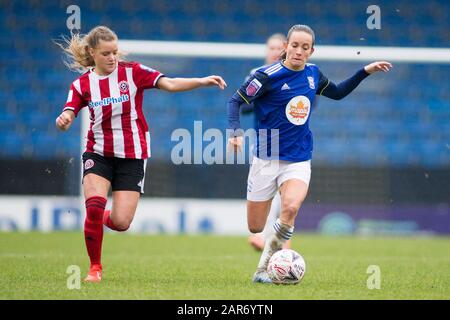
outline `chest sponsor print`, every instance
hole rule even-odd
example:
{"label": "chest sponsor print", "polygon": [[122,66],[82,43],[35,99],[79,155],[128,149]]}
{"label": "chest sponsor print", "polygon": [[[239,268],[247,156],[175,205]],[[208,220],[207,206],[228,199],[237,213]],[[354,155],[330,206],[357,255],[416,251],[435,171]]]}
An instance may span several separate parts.
{"label": "chest sponsor print", "polygon": [[305,124],[308,118],[310,113],[311,105],[310,100],[305,96],[297,96],[292,98],[286,106],[285,113],[287,118],[292,124],[297,125],[301,125]]}

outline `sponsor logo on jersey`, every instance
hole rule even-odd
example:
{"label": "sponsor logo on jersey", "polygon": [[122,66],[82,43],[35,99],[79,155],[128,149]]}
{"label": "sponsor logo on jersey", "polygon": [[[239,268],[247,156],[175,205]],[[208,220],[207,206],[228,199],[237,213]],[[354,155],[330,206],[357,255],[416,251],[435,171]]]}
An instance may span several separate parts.
{"label": "sponsor logo on jersey", "polygon": [[255,96],[262,86],[262,84],[255,78],[249,83],[246,89],[246,92],[247,96]]}
{"label": "sponsor logo on jersey", "polygon": [[91,168],[95,165],[94,161],[92,159],[88,159],[88,161],[87,159],[84,165],[84,169],[87,170]]}
{"label": "sponsor logo on jersey", "polygon": [[292,98],[286,106],[285,113],[288,120],[295,125],[301,125],[305,124],[308,118],[310,111],[311,104],[309,99],[305,96],[297,96]]}
{"label": "sponsor logo on jersey", "polygon": [[309,83],[309,87],[312,89],[316,89],[315,88],[314,78],[312,76],[308,76],[307,78]]}
{"label": "sponsor logo on jersey", "polygon": [[124,102],[129,101],[129,96],[128,94],[124,94],[117,98],[111,97],[103,98],[102,100],[98,101],[93,101],[89,102],[89,107],[92,108],[102,106],[106,106],[112,103],[120,103]]}
{"label": "sponsor logo on jersey", "polygon": [[127,81],[123,80],[124,81],[119,82],[119,84],[118,84],[120,92],[125,93],[128,91],[129,87]]}

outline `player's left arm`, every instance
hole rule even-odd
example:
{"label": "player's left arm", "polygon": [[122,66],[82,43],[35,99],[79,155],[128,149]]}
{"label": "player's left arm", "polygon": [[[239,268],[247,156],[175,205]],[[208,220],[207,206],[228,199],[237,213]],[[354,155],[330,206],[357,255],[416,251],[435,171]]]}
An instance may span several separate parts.
{"label": "player's left arm", "polygon": [[384,61],[378,61],[367,65],[363,68],[359,69],[354,75],[338,84],[337,85],[328,79],[319,71],[319,86],[317,92],[318,95],[322,95],[335,100],[339,100],[343,98],[353,91],[363,80],[371,74],[379,71],[388,72],[392,68],[392,64],[388,62]]}
{"label": "player's left arm", "polygon": [[212,86],[217,86],[223,89],[227,86],[225,82],[220,76],[213,75],[201,78],[171,78],[166,76],[162,73],[150,67],[137,63],[132,63],[133,69],[133,79],[137,87],[144,89],[157,88],[171,92],[175,92],[186,91],[201,87]]}
{"label": "player's left arm", "polygon": [[156,86],[160,89],[171,92],[177,92],[186,91],[194,89],[201,87],[212,86],[217,86],[223,90],[226,86],[226,82],[220,76],[214,75],[209,76],[201,78],[174,78],[162,77],[157,81]]}

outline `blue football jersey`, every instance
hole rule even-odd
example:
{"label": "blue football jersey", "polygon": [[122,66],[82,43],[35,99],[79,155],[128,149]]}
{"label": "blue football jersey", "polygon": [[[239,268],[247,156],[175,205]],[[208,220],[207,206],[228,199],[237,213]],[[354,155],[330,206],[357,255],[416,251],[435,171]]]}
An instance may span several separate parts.
{"label": "blue football jersey", "polygon": [[322,90],[328,83],[328,79],[322,75],[317,66],[313,64],[306,64],[304,69],[300,71],[291,70],[284,66],[282,62],[277,62],[272,65],[261,67],[245,82],[237,92],[248,104],[253,102],[257,121],[256,129],[257,133],[257,143],[254,151],[257,157],[263,159],[275,159],[298,162],[312,159],[313,139],[309,126],[310,115],[316,92]]}

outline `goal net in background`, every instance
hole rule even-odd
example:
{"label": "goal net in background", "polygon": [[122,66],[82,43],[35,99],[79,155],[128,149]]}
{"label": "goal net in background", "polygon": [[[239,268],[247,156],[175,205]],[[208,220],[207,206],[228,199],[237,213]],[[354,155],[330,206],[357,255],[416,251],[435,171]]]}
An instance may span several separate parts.
{"label": "goal net in background", "polygon": [[[449,79],[450,50],[445,48],[427,48],[324,46],[317,45],[310,62],[317,64],[326,76],[337,83],[352,75],[357,69],[372,61],[387,60],[395,65],[389,74],[378,73],[368,78],[352,93],[342,101],[333,101],[320,96],[312,114],[310,123],[314,136],[313,175],[308,202],[326,202],[390,204],[394,201],[413,201],[418,188],[415,183],[426,183],[427,172],[449,166],[449,92],[445,85]],[[145,92],[144,109],[151,131],[152,158],[149,162],[147,174],[146,194],[152,196],[208,198],[245,198],[248,165],[221,165],[193,164],[175,165],[171,159],[171,153],[178,141],[171,141],[172,133],[178,129],[185,129],[192,134],[191,147],[200,144],[204,150],[211,142],[205,140],[204,132],[212,128],[221,130],[224,134],[227,127],[226,103],[251,69],[263,63],[265,51],[264,44],[120,40],[120,49],[128,53],[127,60],[136,60],[160,71],[171,77],[198,77],[214,74],[221,75],[228,83],[226,90],[221,91],[216,88],[205,88],[183,93],[170,93],[153,90]],[[253,114],[240,117],[244,129],[251,128],[254,123]],[[446,191],[435,189],[431,192],[421,189],[430,201]],[[87,132],[87,112],[84,113],[82,132]],[[194,128],[196,123],[201,125],[201,136]]]}

